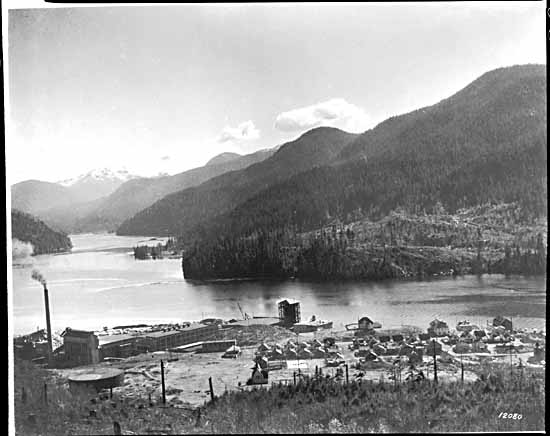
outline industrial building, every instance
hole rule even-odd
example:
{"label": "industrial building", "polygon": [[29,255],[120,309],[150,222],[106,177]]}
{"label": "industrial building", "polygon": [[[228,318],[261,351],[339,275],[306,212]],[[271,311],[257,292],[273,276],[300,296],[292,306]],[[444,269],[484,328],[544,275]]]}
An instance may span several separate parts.
{"label": "industrial building", "polygon": [[205,325],[197,323],[188,326],[183,329],[153,332],[142,335],[136,343],[137,353],[166,350],[183,345],[201,341],[209,338],[217,332],[219,327],[215,324]]}
{"label": "industrial building", "polygon": [[289,326],[298,323],[300,323],[301,319],[300,310],[300,303],[296,300],[286,299],[278,302],[279,318],[282,325]]}
{"label": "industrial building", "polygon": [[99,351],[100,361],[107,357],[124,358],[137,354],[137,346],[138,336],[126,334],[102,336],[99,337]]}
{"label": "industrial building", "polygon": [[63,350],[66,364],[75,366],[80,365],[94,364],[99,362],[99,356],[98,347],[99,343],[98,338],[92,331],[77,330],[75,329],[67,328],[61,335],[63,338]]}

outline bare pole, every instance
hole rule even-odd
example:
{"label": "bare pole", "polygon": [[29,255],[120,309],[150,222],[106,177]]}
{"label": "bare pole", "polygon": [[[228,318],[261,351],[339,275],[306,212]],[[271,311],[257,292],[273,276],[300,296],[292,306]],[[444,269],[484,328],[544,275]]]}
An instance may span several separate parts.
{"label": "bare pole", "polygon": [[462,357],[463,356],[461,352],[460,356],[461,358],[461,381],[463,386],[464,380],[464,368],[463,364]]}
{"label": "bare pole", "polygon": [[512,378],[513,376],[513,371],[512,354],[512,343],[510,342],[509,352],[510,358],[510,372]]}
{"label": "bare pole", "polygon": [[166,404],[165,384],[164,371],[164,363],[162,359],[161,361],[161,376],[162,392],[162,396],[163,404]]}
{"label": "bare pole", "polygon": [[438,380],[437,377],[437,370],[436,353],[435,344],[435,340],[436,339],[432,340],[433,348],[433,352],[434,370],[434,381],[437,385]]}
{"label": "bare pole", "polygon": [[211,400],[213,403],[215,399],[214,393],[212,381],[212,379],[213,378],[209,377],[209,384]]}

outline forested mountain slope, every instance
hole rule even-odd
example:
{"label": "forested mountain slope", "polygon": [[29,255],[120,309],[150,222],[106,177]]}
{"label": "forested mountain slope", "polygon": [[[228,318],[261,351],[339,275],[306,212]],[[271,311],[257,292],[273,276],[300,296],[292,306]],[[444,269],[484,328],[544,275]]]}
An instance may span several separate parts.
{"label": "forested mountain slope", "polygon": [[[263,249],[275,250],[281,235],[295,235],[322,227],[331,223],[347,223],[359,220],[380,220],[397,208],[414,217],[442,208],[452,215],[463,209],[484,205],[515,204],[515,226],[531,224],[547,214],[547,147],[546,72],[544,66],[528,65],[498,69],[485,74],[463,90],[436,105],[390,119],[361,135],[347,146],[331,164],[311,169],[261,191],[229,212],[207,220],[183,233],[183,243],[188,248],[185,259],[205,259],[204,268],[196,264],[190,271],[203,272],[209,260],[226,251],[223,246],[244,247],[251,240],[258,240]],[[228,276],[232,273],[229,267],[224,274],[218,275],[216,269],[203,276]],[[240,253],[238,263],[255,256]]]}
{"label": "forested mountain slope", "polygon": [[334,128],[323,127],[311,130],[294,141],[284,144],[270,158],[241,170],[224,174],[194,188],[183,190],[167,196],[123,223],[116,232],[121,235],[176,235],[192,228],[205,220],[230,210],[265,189],[304,171],[327,163],[336,157],[347,144],[357,136]]}
{"label": "forested mountain slope", "polygon": [[[291,225],[301,232],[316,228],[336,219],[346,222],[363,217],[380,218],[398,206],[415,213],[430,209],[439,202],[450,211],[491,202],[519,202],[526,217],[546,214],[547,140],[546,87],[545,68],[540,65],[501,69],[488,73],[454,96],[434,106],[391,119],[364,133],[343,150],[334,164],[309,170],[260,192],[230,212],[202,223],[203,235],[245,234],[258,229],[266,230]],[[472,105],[465,106],[468,95],[472,96]]]}
{"label": "forested mountain slope", "polygon": [[70,250],[72,246],[71,240],[66,234],[54,231],[37,218],[29,214],[13,209],[11,212],[12,239],[16,239],[20,241],[31,243],[33,247],[33,254],[41,254],[61,252]]}

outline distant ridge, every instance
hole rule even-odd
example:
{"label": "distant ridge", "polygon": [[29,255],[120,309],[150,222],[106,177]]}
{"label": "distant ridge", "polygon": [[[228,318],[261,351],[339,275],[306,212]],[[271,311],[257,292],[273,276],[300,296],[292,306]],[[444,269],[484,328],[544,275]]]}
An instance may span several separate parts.
{"label": "distant ridge", "polygon": [[305,133],[295,140],[284,144],[269,158],[241,170],[230,172],[214,178],[196,187],[183,190],[165,197],[121,224],[117,231],[118,235],[169,235],[180,234],[187,231],[219,214],[227,212],[258,193],[262,190],[307,170],[327,163],[336,157],[341,150],[357,136],[335,128],[320,127]]}
{"label": "distant ridge", "polygon": [[225,152],[227,153],[222,153],[214,157],[208,161],[205,165],[206,166],[221,164],[224,164],[233,161],[241,156],[240,154],[229,152]]}
{"label": "distant ridge", "polygon": [[[209,165],[192,169],[172,176],[167,175],[147,178],[128,176],[126,182],[120,183],[117,188],[108,194],[90,201],[86,200],[86,196],[79,196],[71,191],[72,186],[67,187],[55,184],[50,188],[56,192],[45,197],[42,193],[31,192],[25,196],[20,195],[21,186],[12,191],[12,197],[18,205],[24,201],[28,201],[28,197],[42,199],[40,208],[35,208],[31,210],[51,226],[69,233],[114,231],[123,221],[166,195],[184,188],[197,185],[223,173],[241,169],[269,157],[276,150],[261,150],[250,154],[229,159],[221,158]],[[89,174],[79,180],[72,181],[74,187],[81,187],[86,181],[94,178],[94,174]]]}

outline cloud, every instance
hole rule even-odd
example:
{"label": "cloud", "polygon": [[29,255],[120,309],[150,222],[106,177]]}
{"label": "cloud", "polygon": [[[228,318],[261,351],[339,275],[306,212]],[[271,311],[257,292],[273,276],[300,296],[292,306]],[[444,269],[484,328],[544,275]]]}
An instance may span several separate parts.
{"label": "cloud", "polygon": [[249,120],[242,123],[235,127],[226,126],[222,131],[218,138],[218,142],[222,143],[234,141],[241,141],[258,139],[260,135],[260,131],[256,128],[253,122]]}
{"label": "cloud", "polygon": [[350,132],[359,133],[363,132],[373,126],[373,121],[369,115],[361,108],[352,104],[341,98],[335,98],[320,103],[284,112],[278,115],[275,122],[275,127],[280,130],[285,131],[301,131],[315,127],[322,126],[326,126],[337,127]]}

